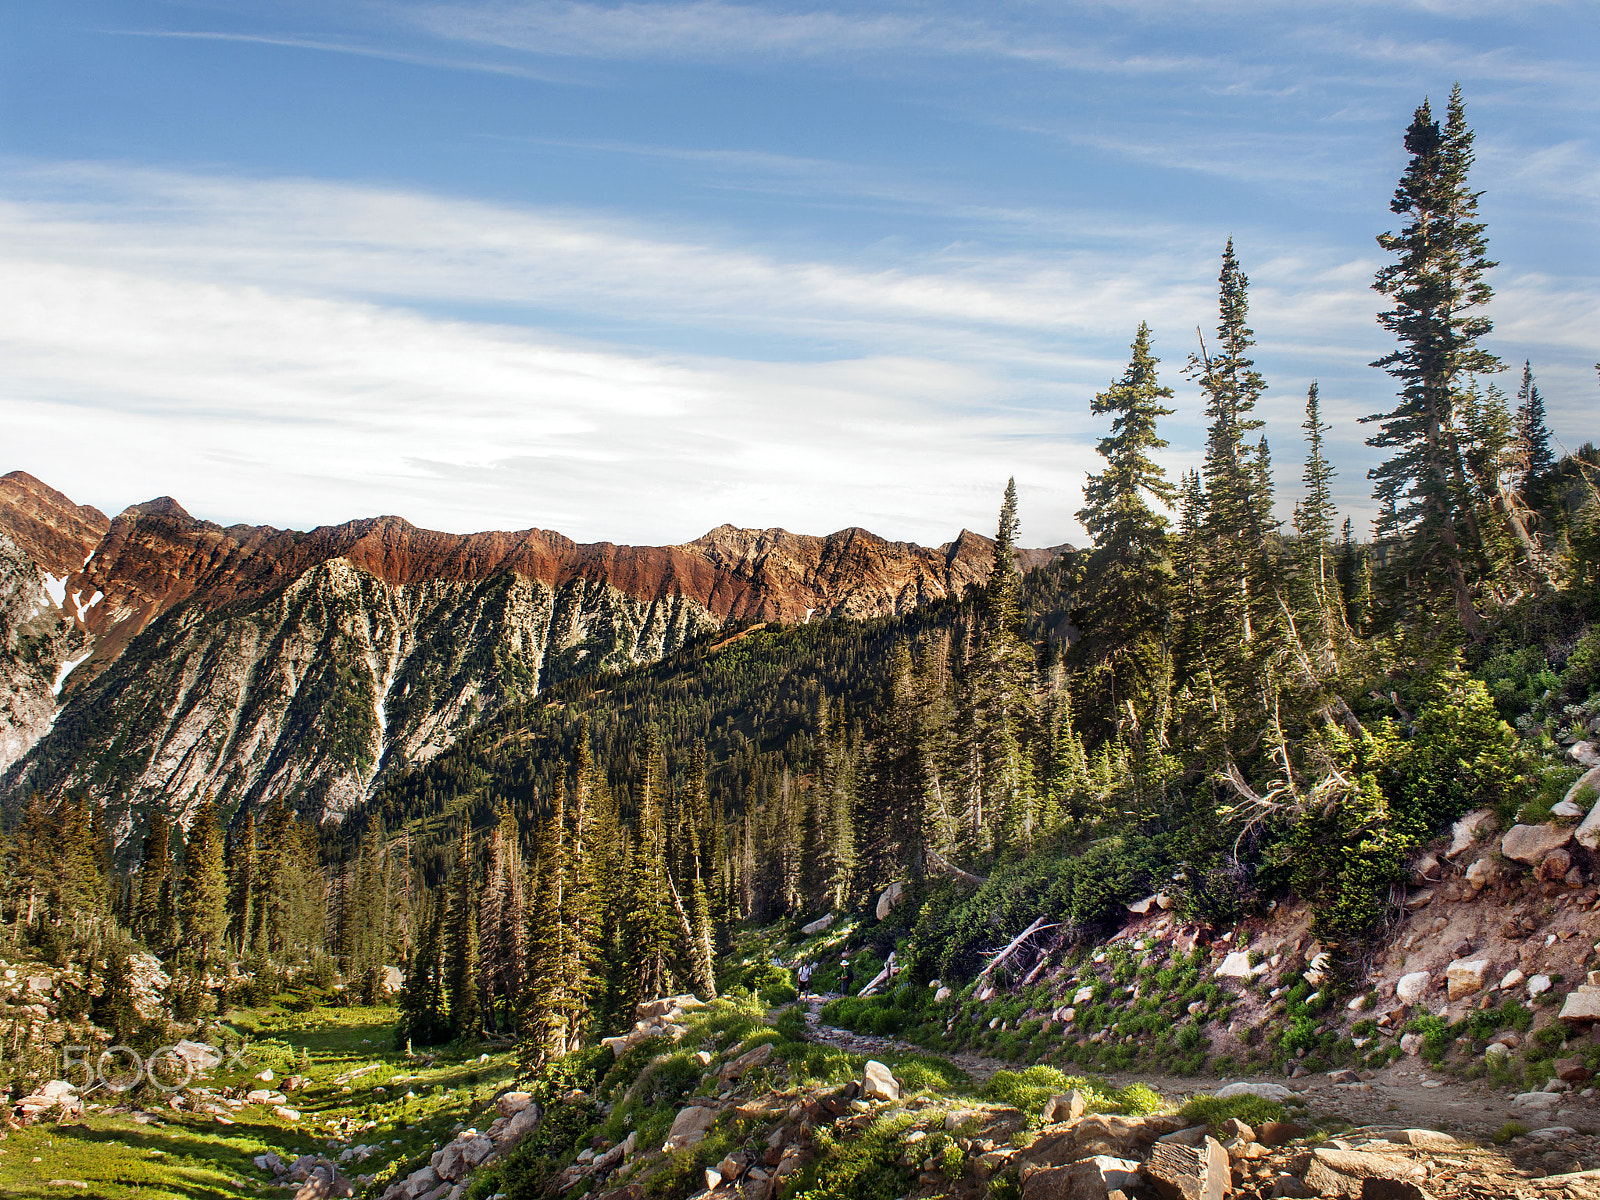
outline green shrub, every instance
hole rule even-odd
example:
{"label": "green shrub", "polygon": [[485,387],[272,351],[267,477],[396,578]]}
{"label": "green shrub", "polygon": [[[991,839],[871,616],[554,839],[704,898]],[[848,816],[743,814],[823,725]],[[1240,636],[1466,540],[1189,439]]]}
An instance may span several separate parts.
{"label": "green shrub", "polygon": [[1236,1119],[1253,1126],[1284,1119],[1284,1108],[1281,1103],[1252,1095],[1239,1095],[1220,1100],[1213,1097],[1196,1097],[1184,1105],[1178,1114],[1196,1124],[1204,1123],[1215,1131],[1229,1119]]}

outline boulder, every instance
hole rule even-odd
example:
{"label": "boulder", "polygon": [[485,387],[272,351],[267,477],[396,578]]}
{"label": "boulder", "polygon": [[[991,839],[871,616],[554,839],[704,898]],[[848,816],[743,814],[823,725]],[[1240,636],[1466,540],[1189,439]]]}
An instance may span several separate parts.
{"label": "boulder", "polygon": [[1496,858],[1486,854],[1469,865],[1464,876],[1465,880],[1474,893],[1495,882],[1504,872],[1503,866]]}
{"label": "boulder", "polygon": [[1526,989],[1530,998],[1535,998],[1547,991],[1554,985],[1549,975],[1541,973],[1533,976],[1528,980]]}
{"label": "boulder", "polygon": [[1456,858],[1474,844],[1482,827],[1492,821],[1494,814],[1492,809],[1479,809],[1465,815],[1453,824],[1451,834],[1451,843],[1445,854],[1446,858]]}
{"label": "boulder", "polygon": [[869,1060],[864,1067],[862,1082],[862,1095],[869,1100],[897,1101],[900,1097],[900,1088],[888,1066],[875,1060]]}
{"label": "boulder", "polygon": [[1256,1127],[1257,1138],[1260,1143],[1269,1147],[1278,1147],[1308,1136],[1307,1128],[1292,1121],[1268,1121]]}
{"label": "boulder", "polygon": [[1023,1200],[1109,1200],[1115,1194],[1124,1194],[1140,1186],[1143,1180],[1138,1161],[1096,1155],[1067,1165],[1034,1171],[1024,1180],[1022,1190]]}
{"label": "boulder", "polygon": [[1519,969],[1514,968],[1503,976],[1498,986],[1502,991],[1515,987],[1523,982],[1525,978],[1524,973]]}
{"label": "boulder", "polygon": [[277,1105],[272,1110],[273,1114],[281,1120],[287,1121],[292,1123],[300,1121],[300,1113],[296,1110],[283,1105]]}
{"label": "boulder", "polygon": [[886,919],[890,912],[904,900],[904,890],[902,884],[898,882],[893,882],[879,896],[875,910],[876,920],[881,921]]}
{"label": "boulder", "polygon": [[1571,746],[1567,751],[1568,757],[1581,766],[1592,769],[1600,766],[1600,745],[1593,741],[1579,741]]}
{"label": "boulder", "polygon": [[663,1153],[695,1146],[702,1141],[717,1119],[719,1110],[708,1106],[685,1107],[678,1112],[663,1148]]}
{"label": "boulder", "polygon": [[[1591,851],[1600,850],[1600,800],[1592,803],[1589,813],[1574,831],[1574,839],[1582,846]],[[1575,787],[1586,786],[1590,789],[1600,791],[1600,766],[1585,775]],[[1569,798],[1573,798],[1575,803],[1580,803],[1581,798],[1575,798],[1569,790]]]}
{"label": "boulder", "polygon": [[1289,1088],[1276,1084],[1247,1082],[1241,1081],[1226,1085],[1213,1093],[1214,1098],[1227,1099],[1237,1096],[1248,1095],[1276,1101],[1283,1101],[1293,1095]]}
{"label": "boulder", "polygon": [[1404,1157],[1368,1151],[1342,1150],[1318,1147],[1311,1152],[1309,1165],[1303,1176],[1306,1186],[1322,1196],[1361,1197],[1364,1193],[1364,1182],[1370,1180],[1397,1181],[1420,1181],[1426,1177],[1425,1166]]}
{"label": "boulder", "polygon": [[1542,1110],[1552,1109],[1558,1105],[1562,1098],[1562,1094],[1539,1091],[1518,1094],[1513,1098],[1512,1107]]}
{"label": "boulder", "polygon": [[1087,1003],[1093,999],[1094,990],[1092,986],[1082,986],[1076,990],[1072,1001],[1073,1005],[1079,1005]]}
{"label": "boulder", "polygon": [[1481,991],[1490,965],[1489,960],[1484,958],[1454,960],[1447,966],[1447,976],[1448,998],[1452,1002]]}
{"label": "boulder", "polygon": [[803,926],[801,932],[807,936],[815,935],[829,928],[835,919],[835,914],[829,913]]}
{"label": "boulder", "polygon": [[391,996],[396,995],[404,988],[405,974],[399,967],[392,965],[385,965],[379,970],[377,982],[377,990],[380,996]]}
{"label": "boulder", "polygon": [[192,1071],[204,1071],[220,1066],[222,1061],[221,1053],[211,1045],[183,1039],[166,1052],[178,1058]]}
{"label": "boulder", "polygon": [[775,1052],[773,1044],[769,1042],[756,1047],[723,1066],[719,1072],[719,1077],[723,1083],[730,1083],[741,1079],[748,1071],[765,1065],[771,1061]]}
{"label": "boulder", "polygon": [[1501,843],[1501,853],[1503,857],[1527,866],[1533,866],[1539,863],[1552,851],[1562,847],[1572,840],[1575,831],[1570,827],[1549,824],[1519,825],[1512,827],[1503,837]]}
{"label": "boulder", "polygon": [[1126,905],[1128,911],[1135,915],[1147,915],[1154,908],[1159,907],[1160,896],[1155,893],[1138,901]]}
{"label": "boulder", "polygon": [[1576,1084],[1586,1082],[1594,1077],[1594,1072],[1590,1069],[1580,1060],[1574,1057],[1569,1057],[1556,1060],[1551,1064],[1557,1078],[1565,1082]]}
{"label": "boulder", "polygon": [[500,1116],[511,1117],[523,1111],[534,1103],[533,1096],[525,1091],[509,1091],[497,1096],[494,1102],[495,1107]]}
{"label": "boulder", "polygon": [[934,1002],[942,1002],[947,999],[953,994],[951,988],[947,986],[941,985],[936,991],[934,997]]}
{"label": "boulder", "polygon": [[1234,951],[1226,955],[1223,961],[1215,971],[1214,976],[1218,978],[1233,978],[1246,979],[1251,977],[1252,970],[1247,951]]}
{"label": "boulder", "polygon": [[1073,1089],[1069,1094],[1052,1096],[1045,1104],[1041,1118],[1045,1124],[1076,1121],[1083,1116],[1086,1108],[1086,1099],[1078,1089]]}
{"label": "boulder", "polygon": [[1427,991],[1432,981],[1431,973],[1424,971],[1405,974],[1396,982],[1396,997],[1402,1004],[1415,1005]]}
{"label": "boulder", "polygon": [[1166,1200],[1224,1200],[1231,1190],[1231,1172],[1228,1154],[1214,1138],[1206,1137],[1199,1146],[1189,1146],[1171,1142],[1156,1142],[1144,1166],[1144,1172],[1154,1189]]}
{"label": "boulder", "polygon": [[1558,848],[1547,853],[1540,862],[1535,872],[1536,878],[1542,881],[1561,881],[1572,868],[1572,857],[1566,849]]}
{"label": "boulder", "polygon": [[1579,986],[1577,990],[1567,995],[1559,1015],[1561,1019],[1584,1022],[1600,1021],[1600,986],[1585,983]]}
{"label": "boulder", "polygon": [[538,1104],[531,1104],[510,1117],[502,1128],[492,1135],[492,1139],[497,1149],[506,1151],[515,1146],[538,1126],[541,1114]]}
{"label": "boulder", "polygon": [[1455,1138],[1447,1134],[1432,1130],[1417,1128],[1411,1128],[1397,1131],[1389,1134],[1387,1140],[1394,1143],[1432,1151],[1452,1151],[1462,1149],[1461,1143]]}

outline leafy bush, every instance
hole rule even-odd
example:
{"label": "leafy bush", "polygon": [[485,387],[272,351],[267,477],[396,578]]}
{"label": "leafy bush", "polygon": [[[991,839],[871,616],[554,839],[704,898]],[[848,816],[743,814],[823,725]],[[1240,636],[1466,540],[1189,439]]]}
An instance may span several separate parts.
{"label": "leafy bush", "polygon": [[1179,1115],[1195,1123],[1205,1123],[1215,1131],[1229,1119],[1236,1119],[1253,1126],[1284,1119],[1284,1109],[1282,1103],[1251,1095],[1240,1095],[1222,1099],[1211,1097],[1196,1097],[1184,1105]]}

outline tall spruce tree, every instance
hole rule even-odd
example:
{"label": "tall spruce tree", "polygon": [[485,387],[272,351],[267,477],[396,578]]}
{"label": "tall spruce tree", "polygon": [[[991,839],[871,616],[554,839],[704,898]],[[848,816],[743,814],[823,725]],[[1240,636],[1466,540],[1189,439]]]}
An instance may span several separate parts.
{"label": "tall spruce tree", "polygon": [[457,859],[448,883],[448,911],[446,917],[446,966],[444,983],[452,1035],[456,1038],[470,1037],[478,1032],[481,1022],[480,999],[478,987],[479,962],[478,910],[474,895],[474,868],[471,827],[464,824],[458,845]]}
{"label": "tall spruce tree", "polygon": [[220,947],[227,928],[227,886],[222,839],[211,798],[207,797],[198,808],[191,822],[186,840],[181,888],[179,894],[179,913],[187,946],[202,964],[209,962]]}
{"label": "tall spruce tree", "polygon": [[1094,541],[1073,615],[1082,635],[1074,650],[1079,659],[1097,672],[1105,703],[1096,708],[1113,725],[1128,704],[1136,711],[1146,706],[1162,669],[1163,635],[1170,606],[1171,577],[1166,518],[1153,510],[1151,500],[1170,508],[1177,493],[1152,455],[1169,444],[1156,434],[1156,420],[1173,412],[1159,402],[1173,397],[1172,389],[1159,385],[1148,325],[1141,323],[1131,347],[1130,361],[1123,377],[1093,399],[1091,410],[1097,415],[1112,414],[1111,433],[1097,443],[1097,452],[1107,461],[1103,472],[1089,476],[1084,489],[1085,506],[1077,516]]}
{"label": "tall spruce tree", "polygon": [[1301,576],[1309,593],[1310,608],[1324,623],[1325,635],[1331,635],[1335,627],[1342,624],[1342,609],[1335,576],[1333,537],[1337,511],[1332,494],[1332,482],[1335,472],[1325,453],[1324,436],[1331,427],[1321,421],[1319,387],[1314,380],[1308,388],[1303,428],[1306,432],[1307,452],[1302,478],[1305,493],[1296,508],[1295,517]]}
{"label": "tall spruce tree", "polygon": [[1471,190],[1467,178],[1474,159],[1472,132],[1466,124],[1459,84],[1453,90],[1442,129],[1426,100],[1418,107],[1403,142],[1411,157],[1389,207],[1407,221],[1399,231],[1381,234],[1377,242],[1397,260],[1379,269],[1372,287],[1394,304],[1378,314],[1379,323],[1399,340],[1401,346],[1373,363],[1400,382],[1399,403],[1387,412],[1363,418],[1380,426],[1368,444],[1391,455],[1369,472],[1380,504],[1378,536],[1398,539],[1404,548],[1399,557],[1431,590],[1449,597],[1462,632],[1477,641],[1485,628],[1473,598],[1472,567],[1479,549],[1475,519],[1468,506],[1465,464],[1458,442],[1454,400],[1465,379],[1501,369],[1499,360],[1478,344],[1493,326],[1482,310],[1492,296],[1485,226],[1477,216],[1479,193]]}
{"label": "tall spruce tree", "polygon": [[1517,395],[1515,426],[1520,472],[1519,489],[1525,498],[1533,498],[1536,481],[1554,466],[1555,460],[1550,448],[1550,433],[1546,424],[1543,398],[1534,380],[1530,360],[1525,360],[1524,369]]}

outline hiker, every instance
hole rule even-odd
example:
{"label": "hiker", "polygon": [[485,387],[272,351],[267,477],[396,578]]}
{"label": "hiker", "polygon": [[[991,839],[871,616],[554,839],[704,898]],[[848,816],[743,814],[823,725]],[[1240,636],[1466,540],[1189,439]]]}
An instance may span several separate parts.
{"label": "hiker", "polygon": [[811,962],[803,962],[798,969],[797,976],[800,986],[800,992],[803,999],[810,996],[810,985],[813,969]]}
{"label": "hiker", "polygon": [[849,959],[841,955],[841,995],[847,996],[851,995],[854,975]]}

